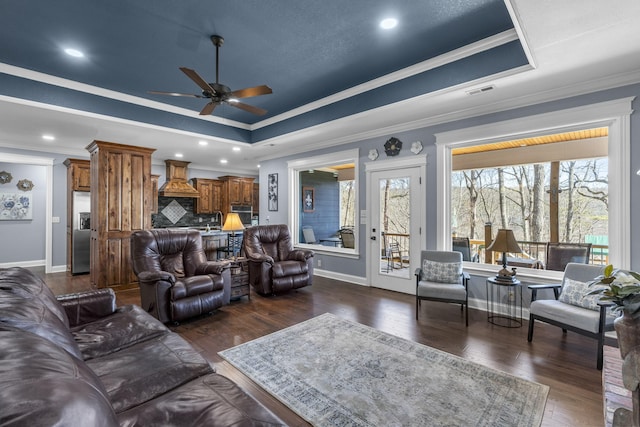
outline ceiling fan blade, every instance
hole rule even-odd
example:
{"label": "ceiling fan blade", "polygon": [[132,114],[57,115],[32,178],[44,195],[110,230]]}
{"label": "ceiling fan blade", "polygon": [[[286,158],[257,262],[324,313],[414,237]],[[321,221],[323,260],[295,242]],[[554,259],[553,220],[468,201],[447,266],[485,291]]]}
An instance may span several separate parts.
{"label": "ceiling fan blade", "polygon": [[203,96],[194,94],[179,93],[175,92],[155,91],[149,91],[146,93],[153,94],[163,95],[174,96],[195,97],[196,98],[204,98]]}
{"label": "ceiling fan blade", "polygon": [[199,114],[202,115],[208,115],[212,113],[217,105],[213,102],[209,102],[211,103],[206,104]]}
{"label": "ceiling fan blade", "polygon": [[267,110],[246,104],[238,102],[237,101],[233,102],[232,103],[231,101],[227,103],[232,106],[246,111],[261,116],[267,113]]}
{"label": "ceiling fan blade", "polygon": [[231,92],[230,96],[237,98],[242,98],[251,97],[268,94],[272,94],[272,89],[265,85],[264,85],[254,87],[242,89]]}
{"label": "ceiling fan blade", "polygon": [[203,78],[199,76],[197,72],[191,69],[184,67],[180,67],[180,70],[188,76],[192,80],[201,88],[206,92],[217,93]]}

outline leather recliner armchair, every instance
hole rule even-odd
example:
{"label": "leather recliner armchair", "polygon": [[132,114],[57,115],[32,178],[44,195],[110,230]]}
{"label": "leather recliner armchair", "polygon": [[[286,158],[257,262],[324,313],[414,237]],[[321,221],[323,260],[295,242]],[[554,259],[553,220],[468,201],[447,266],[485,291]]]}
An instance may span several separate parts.
{"label": "leather recliner armchair", "polygon": [[249,281],[253,288],[260,294],[272,294],[311,285],[313,276],[313,261],[314,251],[308,250],[294,249],[288,227],[284,225],[265,225],[251,227],[244,230],[243,249],[249,264]]}
{"label": "leather recliner armchair", "polygon": [[142,308],[164,323],[171,321],[175,322],[213,311],[230,302],[231,280],[228,263],[221,263],[207,260],[202,245],[202,239],[198,230],[177,230],[154,229],[134,231],[131,236],[131,253],[133,269],[139,280]]}

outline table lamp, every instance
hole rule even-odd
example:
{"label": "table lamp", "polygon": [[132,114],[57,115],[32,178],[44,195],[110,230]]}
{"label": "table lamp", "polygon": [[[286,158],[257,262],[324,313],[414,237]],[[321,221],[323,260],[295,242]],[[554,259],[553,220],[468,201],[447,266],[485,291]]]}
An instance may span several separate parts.
{"label": "table lamp", "polygon": [[227,251],[232,253],[232,258],[235,259],[235,255],[236,251],[235,249],[236,243],[236,236],[235,232],[243,230],[245,228],[240,219],[238,213],[231,212],[227,214],[222,230],[223,231],[232,232],[231,236],[227,239],[228,241],[228,246]]}
{"label": "table lamp", "polygon": [[522,251],[516,240],[512,230],[508,229],[499,229],[495,238],[486,249],[495,252],[502,252],[503,257],[502,261],[503,267],[496,276],[495,280],[505,282],[511,282],[515,281],[515,270],[511,273],[507,268],[507,252],[512,253],[521,253]]}

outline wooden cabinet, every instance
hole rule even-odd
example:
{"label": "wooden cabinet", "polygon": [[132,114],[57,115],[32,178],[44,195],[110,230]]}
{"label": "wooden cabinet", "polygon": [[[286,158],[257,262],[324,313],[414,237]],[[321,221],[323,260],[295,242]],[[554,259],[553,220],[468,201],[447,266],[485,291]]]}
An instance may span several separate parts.
{"label": "wooden cabinet", "polygon": [[72,191],[90,191],[90,160],[85,160],[68,158],[63,162],[66,167],[67,165],[67,174],[68,188]]}
{"label": "wooden cabinet", "polygon": [[255,178],[230,176],[223,176],[218,178],[224,183],[223,188],[223,207],[222,212],[226,214],[230,209],[230,205],[239,205],[252,206],[253,202],[253,184]]}
{"label": "wooden cabinet", "polygon": [[159,183],[159,175],[151,175],[152,197],[151,209],[151,213],[156,214],[158,213],[158,199],[159,193],[158,195]]}
{"label": "wooden cabinet", "polygon": [[137,279],[131,266],[130,257],[130,236],[133,231],[151,228],[152,191],[151,172],[151,155],[154,149],[144,148],[94,140],[87,148],[91,157],[91,256],[90,279],[91,286],[95,288],[111,287],[116,289],[124,289],[137,286]]}
{"label": "wooden cabinet", "polygon": [[222,211],[222,199],[223,187],[224,185],[222,181],[212,179],[194,178],[191,181],[193,186],[199,193],[200,197],[194,200],[194,212],[197,214],[208,214]]}
{"label": "wooden cabinet", "polygon": [[253,207],[253,214],[258,216],[259,212],[259,184],[257,183],[253,183],[253,195],[252,197],[253,201],[252,205]]}

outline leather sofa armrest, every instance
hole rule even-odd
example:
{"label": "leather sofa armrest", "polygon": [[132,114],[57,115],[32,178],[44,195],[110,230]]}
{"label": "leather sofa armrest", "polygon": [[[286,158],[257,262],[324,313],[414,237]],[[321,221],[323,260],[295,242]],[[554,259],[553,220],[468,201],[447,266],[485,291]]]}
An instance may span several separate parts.
{"label": "leather sofa armrest", "polygon": [[308,260],[309,258],[314,256],[314,252],[312,250],[300,249],[295,249],[290,252],[288,258],[289,260],[304,261]]}
{"label": "leather sofa armrest", "polygon": [[56,298],[64,309],[69,320],[70,326],[76,326],[91,322],[107,316],[114,313],[116,309],[116,301],[115,292],[110,288],[104,288],[102,289],[82,292],[62,295],[57,296]]}
{"label": "leather sofa armrest", "polygon": [[253,254],[247,259],[251,262],[260,263],[266,262],[270,264],[274,264],[274,260],[271,256],[264,254]]}
{"label": "leather sofa armrest", "polygon": [[167,281],[173,285],[176,281],[175,276],[171,273],[164,271],[143,271],[137,275],[140,282],[149,283],[160,281]]}
{"label": "leather sofa armrest", "polygon": [[227,269],[231,267],[229,262],[222,262],[210,261],[206,263],[198,265],[195,270],[195,275],[217,274],[220,275]]}

